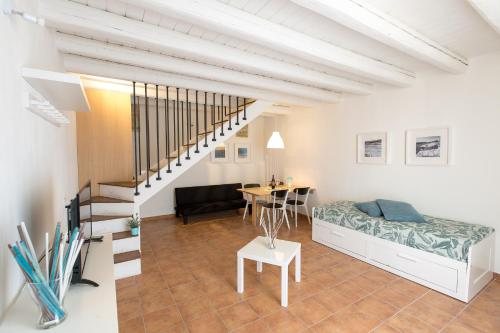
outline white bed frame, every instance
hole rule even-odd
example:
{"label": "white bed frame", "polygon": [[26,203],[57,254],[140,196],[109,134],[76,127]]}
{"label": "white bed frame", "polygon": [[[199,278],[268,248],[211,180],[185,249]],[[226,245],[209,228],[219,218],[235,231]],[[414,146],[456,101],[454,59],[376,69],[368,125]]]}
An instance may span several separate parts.
{"label": "white bed frame", "polygon": [[313,218],[312,233],[312,239],[317,242],[395,274],[418,283],[465,302],[469,302],[493,277],[495,232],[470,248],[467,263],[455,260],[442,256],[413,248],[389,241],[315,218]]}

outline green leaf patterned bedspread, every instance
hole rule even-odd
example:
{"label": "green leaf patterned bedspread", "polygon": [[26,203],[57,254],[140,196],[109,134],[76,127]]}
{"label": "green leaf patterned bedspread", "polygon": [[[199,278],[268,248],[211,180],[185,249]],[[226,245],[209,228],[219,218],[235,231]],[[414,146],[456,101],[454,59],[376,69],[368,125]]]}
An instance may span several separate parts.
{"label": "green leaf patterned bedspread", "polygon": [[423,216],[428,223],[400,222],[386,221],[383,217],[377,218],[371,217],[357,209],[352,201],[339,201],[314,208],[314,217],[326,222],[332,223],[355,230],[390,241],[453,259],[458,261],[467,262],[470,245],[474,245],[495,231],[494,228],[485,226],[426,216]]}

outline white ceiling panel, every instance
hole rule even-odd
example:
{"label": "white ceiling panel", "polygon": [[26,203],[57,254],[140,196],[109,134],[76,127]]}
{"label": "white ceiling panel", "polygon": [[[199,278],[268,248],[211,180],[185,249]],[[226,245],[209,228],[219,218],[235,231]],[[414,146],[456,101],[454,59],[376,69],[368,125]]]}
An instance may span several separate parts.
{"label": "white ceiling panel", "polygon": [[422,34],[455,52],[467,57],[473,57],[478,55],[500,50],[500,36],[496,34],[492,28],[483,20],[465,0],[424,0],[412,1],[390,0],[364,0],[368,3],[398,19]]}
{"label": "white ceiling panel", "polygon": [[[500,37],[470,6],[467,1],[457,0],[416,0],[412,1],[390,0],[356,0],[363,1],[384,12],[445,47],[465,57],[472,57],[500,49]],[[417,72],[436,69],[399,51],[336,23],[322,16],[297,5],[288,0],[218,0],[221,2],[318,39],[389,64]],[[124,3],[118,0],[72,0],[89,6],[106,10],[113,13],[194,36],[206,40],[240,49],[249,52],[328,74],[359,80],[359,77],[322,65],[278,52],[259,45],[202,28],[198,26],[133,5]],[[207,57],[207,63],[240,71],[243,68],[232,68],[223,63],[217,63]],[[99,36],[84,36],[84,37],[98,39]],[[196,61],[204,61],[199,57]]]}

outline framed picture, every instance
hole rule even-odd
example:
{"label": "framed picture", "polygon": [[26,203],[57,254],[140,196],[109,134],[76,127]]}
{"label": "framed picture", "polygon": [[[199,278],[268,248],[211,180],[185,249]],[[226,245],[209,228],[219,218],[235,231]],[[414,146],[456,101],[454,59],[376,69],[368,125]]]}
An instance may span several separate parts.
{"label": "framed picture", "polygon": [[248,125],[245,125],[244,127],[239,130],[236,134],[236,137],[247,138],[248,138],[249,133],[248,132]]}
{"label": "framed picture", "polygon": [[432,166],[449,164],[449,128],[434,128],[432,129],[408,130],[406,132],[406,165],[428,165]]}
{"label": "framed picture", "polygon": [[246,163],[251,162],[251,153],[250,144],[246,143],[235,143],[234,146],[235,163]]}
{"label": "framed picture", "polygon": [[229,150],[229,146],[228,146],[223,143],[219,145],[211,152],[211,161],[214,163],[227,163],[230,161]]}
{"label": "framed picture", "polygon": [[387,132],[379,132],[377,133],[369,133],[359,134],[357,137],[357,162],[361,164],[386,164],[388,159],[387,146],[388,137]]}

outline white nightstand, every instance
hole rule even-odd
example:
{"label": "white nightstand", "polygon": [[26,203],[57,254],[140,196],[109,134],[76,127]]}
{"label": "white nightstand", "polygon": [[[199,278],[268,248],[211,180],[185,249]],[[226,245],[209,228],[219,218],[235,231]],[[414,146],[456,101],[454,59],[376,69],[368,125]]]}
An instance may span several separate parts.
{"label": "white nightstand", "polygon": [[257,237],[237,252],[237,289],[238,293],[243,293],[244,289],[244,259],[250,259],[257,262],[257,272],[262,272],[262,263],[267,263],[281,267],[281,304],[284,308],[288,306],[288,265],[295,257],[295,281],[300,283],[301,275],[301,243],[275,239],[276,249],[269,249],[267,242],[265,237]]}

